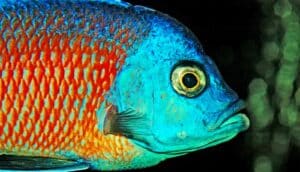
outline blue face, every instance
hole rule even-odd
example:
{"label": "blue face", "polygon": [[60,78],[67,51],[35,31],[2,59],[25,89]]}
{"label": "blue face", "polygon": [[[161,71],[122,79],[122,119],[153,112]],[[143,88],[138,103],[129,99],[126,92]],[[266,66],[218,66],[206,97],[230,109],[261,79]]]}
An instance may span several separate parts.
{"label": "blue face", "polygon": [[222,78],[215,64],[209,57],[205,55],[200,44],[190,31],[176,21],[162,14],[156,13],[148,15],[149,20],[152,24],[151,32],[131,53],[127,58],[121,71],[116,78],[114,87],[108,97],[109,101],[116,106],[118,113],[114,118],[115,122],[110,122],[109,129],[112,133],[117,132],[122,134],[132,139],[136,144],[153,152],[157,152],[176,156],[189,152],[215,145],[228,140],[232,138],[242,131],[247,129],[249,125],[249,119],[243,114],[237,112],[244,107],[244,103],[240,100],[235,92],[229,88]]}

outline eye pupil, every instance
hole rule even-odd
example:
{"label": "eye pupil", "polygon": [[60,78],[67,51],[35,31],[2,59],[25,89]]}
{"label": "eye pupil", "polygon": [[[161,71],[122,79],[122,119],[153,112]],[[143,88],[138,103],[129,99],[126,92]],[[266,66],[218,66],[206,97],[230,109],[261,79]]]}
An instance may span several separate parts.
{"label": "eye pupil", "polygon": [[198,81],[195,75],[190,73],[188,73],[184,75],[182,79],[183,84],[188,88],[192,88],[196,86],[198,82]]}

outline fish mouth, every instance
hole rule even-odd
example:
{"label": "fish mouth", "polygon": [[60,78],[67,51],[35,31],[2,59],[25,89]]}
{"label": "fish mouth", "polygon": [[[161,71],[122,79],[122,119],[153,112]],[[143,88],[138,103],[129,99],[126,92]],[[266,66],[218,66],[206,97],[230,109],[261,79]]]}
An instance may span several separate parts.
{"label": "fish mouth", "polygon": [[241,100],[236,100],[228,106],[219,114],[222,118],[218,120],[218,123],[216,128],[206,131],[208,132],[206,136],[200,139],[200,143],[199,144],[199,139],[195,139],[194,142],[191,143],[189,147],[182,146],[182,147],[166,151],[156,151],[156,153],[160,153],[167,154],[173,157],[175,156],[179,156],[202,149],[203,149],[220,144],[229,140],[233,138],[239,133],[243,131],[248,129],[250,124],[248,117],[243,113],[239,112],[245,108],[245,103]]}
{"label": "fish mouth", "polygon": [[217,127],[207,131],[207,135],[203,138],[200,139],[203,140],[207,140],[205,141],[200,141],[199,145],[199,140],[195,139],[195,142],[192,143],[193,146],[188,147],[184,147],[180,149],[176,148],[177,150],[159,152],[159,151],[156,153],[162,153],[167,154],[173,156],[178,156],[182,155],[202,149],[203,149],[220,144],[229,140],[233,138],[239,133],[248,129],[250,124],[248,117],[243,113],[239,112],[246,107],[244,101],[240,100],[236,100],[228,106],[222,111],[219,114],[222,118],[218,120]]}
{"label": "fish mouth", "polygon": [[236,100],[238,101],[235,101],[226,109],[224,114],[222,114],[226,117],[220,121],[222,122],[220,123],[218,128],[220,129],[231,128],[236,128],[240,130],[240,131],[244,131],[248,129],[250,125],[250,123],[249,119],[246,115],[245,113],[239,112],[245,108],[245,104],[244,101],[240,100]]}
{"label": "fish mouth", "polygon": [[249,118],[245,115],[247,114],[242,113],[238,113],[236,114],[235,114],[231,117],[225,121],[220,125],[220,128],[223,128],[229,126],[238,125],[240,126],[240,130],[243,131],[247,130],[249,128],[250,124]]}

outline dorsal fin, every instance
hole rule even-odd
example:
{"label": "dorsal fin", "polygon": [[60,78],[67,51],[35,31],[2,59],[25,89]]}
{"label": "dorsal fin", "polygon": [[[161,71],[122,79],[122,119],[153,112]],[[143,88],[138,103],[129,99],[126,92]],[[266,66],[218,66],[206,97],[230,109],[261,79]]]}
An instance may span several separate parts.
{"label": "dorsal fin", "polygon": [[[121,0],[58,0],[59,2],[66,1],[72,1],[77,2],[88,1],[105,2],[109,4],[119,5],[120,6],[124,6],[126,7],[130,5],[130,4]],[[30,2],[35,2],[33,1],[40,2],[49,2],[53,0],[0,0],[0,6],[5,6],[9,4],[19,3]]]}
{"label": "dorsal fin", "polygon": [[123,6],[129,6],[130,4],[122,0],[84,0],[87,1],[92,1],[105,2],[111,4],[113,4]]}

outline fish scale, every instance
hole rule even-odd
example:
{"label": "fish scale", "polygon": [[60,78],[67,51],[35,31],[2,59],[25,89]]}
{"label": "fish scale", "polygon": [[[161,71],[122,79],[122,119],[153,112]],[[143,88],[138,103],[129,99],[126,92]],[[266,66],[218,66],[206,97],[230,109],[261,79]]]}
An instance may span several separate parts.
{"label": "fish scale", "polygon": [[[113,18],[105,18],[105,8],[98,9],[88,3],[82,4],[71,3],[60,6],[54,3],[48,6],[34,2],[37,4],[27,4],[27,6],[20,6],[20,10],[14,11],[8,7],[2,10],[0,16],[0,48],[1,52],[0,67],[0,143],[1,153],[25,155],[47,156],[65,158],[72,155],[79,156],[86,159],[118,159],[128,161],[138,153],[127,139],[121,136],[105,135],[98,129],[99,121],[96,111],[104,100],[104,96],[111,86],[126,57],[127,50],[136,40],[139,31],[138,26],[132,27],[134,21],[124,20],[113,21]],[[76,10],[85,8],[84,15]],[[121,11],[114,16],[123,15]],[[74,8],[67,8],[69,4]]]}
{"label": "fish scale", "polygon": [[216,145],[229,140],[249,127],[249,120],[245,114],[238,112],[245,106],[238,96],[225,82],[213,61],[204,52],[200,43],[191,31],[175,19],[165,14],[139,5],[135,6],[118,0],[17,0],[0,0],[0,169],[17,170],[39,170],[48,169],[73,171],[91,168],[97,170],[117,170],[150,167],[164,160]]}

